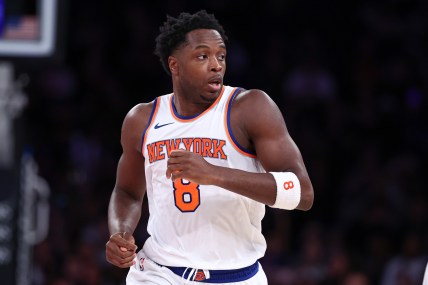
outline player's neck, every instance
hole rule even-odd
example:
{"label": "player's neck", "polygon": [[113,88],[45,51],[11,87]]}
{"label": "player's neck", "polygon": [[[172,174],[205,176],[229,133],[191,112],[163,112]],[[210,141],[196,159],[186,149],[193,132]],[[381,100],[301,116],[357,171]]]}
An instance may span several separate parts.
{"label": "player's neck", "polygon": [[213,103],[204,103],[196,102],[195,100],[191,100],[191,98],[187,98],[187,96],[183,96],[174,92],[173,95],[173,104],[176,112],[181,116],[187,117],[191,117],[196,116],[200,114],[210,107]]}

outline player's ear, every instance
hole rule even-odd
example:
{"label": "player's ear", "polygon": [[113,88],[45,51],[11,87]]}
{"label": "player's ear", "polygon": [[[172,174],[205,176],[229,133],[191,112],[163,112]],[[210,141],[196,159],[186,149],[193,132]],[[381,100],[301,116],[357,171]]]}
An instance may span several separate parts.
{"label": "player's ear", "polygon": [[171,74],[176,75],[178,74],[178,63],[177,58],[173,56],[169,56],[168,59],[168,63]]}

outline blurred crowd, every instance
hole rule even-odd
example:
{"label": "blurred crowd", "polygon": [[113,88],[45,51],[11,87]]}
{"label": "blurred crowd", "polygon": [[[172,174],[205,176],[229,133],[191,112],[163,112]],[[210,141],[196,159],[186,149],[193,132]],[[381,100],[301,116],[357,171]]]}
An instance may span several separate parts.
{"label": "blurred crowd", "polygon": [[[265,90],[282,110],[288,129],[302,153],[315,190],[314,207],[308,212],[274,210],[267,207],[263,228],[268,244],[266,255],[261,261],[272,285],[420,285],[428,258],[428,202],[425,183],[428,166],[428,55],[428,2],[421,0],[341,1],[277,0],[255,1],[123,1],[103,2],[76,0],[67,3],[62,58],[20,71],[29,73],[30,82],[25,89],[30,101],[24,115],[26,128],[25,143],[32,148],[42,176],[47,180],[52,190],[49,237],[34,248],[33,285],[123,285],[127,270],[114,268],[105,261],[105,244],[108,240],[107,207],[114,184],[116,167],[121,152],[120,131],[123,118],[131,107],[171,91],[170,79],[153,53],[155,38],[167,14],[175,16],[184,11],[194,12],[202,8],[216,15],[229,37],[225,84]],[[135,236],[140,247],[146,238],[147,204],[144,204],[143,216]]]}

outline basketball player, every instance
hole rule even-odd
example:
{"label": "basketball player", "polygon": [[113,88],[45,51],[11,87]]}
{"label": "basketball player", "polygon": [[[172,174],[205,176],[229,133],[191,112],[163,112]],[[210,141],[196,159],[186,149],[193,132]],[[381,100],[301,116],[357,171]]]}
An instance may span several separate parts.
{"label": "basketball player", "polygon": [[[261,231],[261,222],[265,212],[265,205],[286,210],[309,210],[313,202],[313,189],[298,148],[290,136],[279,108],[263,91],[226,86],[223,81],[226,69],[226,37],[223,29],[213,15],[200,11],[194,14],[182,13],[178,18],[168,17],[157,39],[156,52],[167,72],[172,78],[173,88],[172,93],[157,98],[151,102],[135,106],[127,115],[123,123],[121,140],[123,153],[118,164],[117,178],[109,206],[109,227],[111,236],[106,245],[106,257],[109,262],[121,268],[131,267],[126,280],[128,285],[151,284],[199,284],[203,283],[255,285],[267,284],[267,279],[258,261],[265,253],[266,243]],[[133,233],[140,219],[142,199],[147,191],[150,215],[147,229],[150,236],[137,254]]]}

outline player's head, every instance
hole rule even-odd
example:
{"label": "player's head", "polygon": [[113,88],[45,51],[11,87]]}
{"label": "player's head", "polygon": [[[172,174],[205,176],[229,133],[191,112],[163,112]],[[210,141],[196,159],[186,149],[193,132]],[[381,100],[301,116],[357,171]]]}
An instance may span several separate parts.
{"label": "player's head", "polygon": [[155,54],[159,57],[163,67],[170,76],[171,72],[168,63],[168,57],[179,47],[187,41],[187,34],[192,31],[199,29],[209,29],[216,30],[220,35],[224,42],[227,40],[223,27],[219,23],[213,14],[208,14],[204,9],[193,14],[183,12],[176,18],[167,15],[167,21],[160,28],[160,33],[156,39],[156,43]]}

